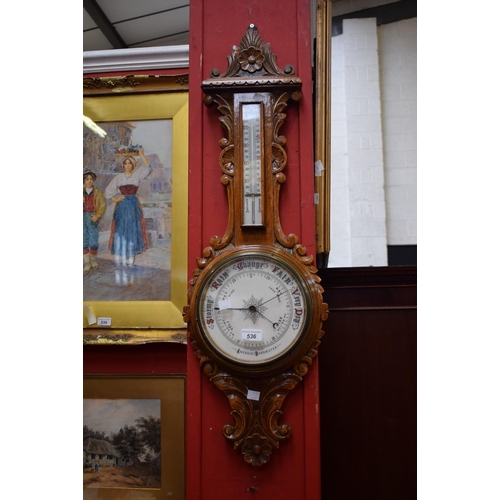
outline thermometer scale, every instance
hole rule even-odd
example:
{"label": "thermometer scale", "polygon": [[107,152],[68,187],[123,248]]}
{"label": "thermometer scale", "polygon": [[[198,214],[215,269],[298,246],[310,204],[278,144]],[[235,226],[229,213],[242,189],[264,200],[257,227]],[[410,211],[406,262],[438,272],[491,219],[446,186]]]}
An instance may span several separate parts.
{"label": "thermometer scale", "polygon": [[243,226],[262,226],[262,199],[261,201],[262,187],[261,154],[261,104],[242,104],[243,143]]}

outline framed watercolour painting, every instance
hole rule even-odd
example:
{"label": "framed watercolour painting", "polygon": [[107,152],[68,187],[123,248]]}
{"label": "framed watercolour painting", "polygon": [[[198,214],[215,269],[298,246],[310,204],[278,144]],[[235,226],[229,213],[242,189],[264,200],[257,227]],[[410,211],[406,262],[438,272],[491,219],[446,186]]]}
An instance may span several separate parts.
{"label": "framed watercolour painting", "polygon": [[145,375],[122,376],[106,375],[89,375],[84,377],[83,404],[83,496],[84,500],[97,499],[173,499],[184,500],[185,490],[184,449],[184,425],[185,377],[166,375],[151,376]]}
{"label": "framed watercolour painting", "polygon": [[84,342],[105,342],[184,341],[185,325],[182,315],[186,295],[187,237],[187,183],[188,95],[184,84],[177,88],[171,78],[150,76],[102,79],[84,78],[83,179],[83,310]]}

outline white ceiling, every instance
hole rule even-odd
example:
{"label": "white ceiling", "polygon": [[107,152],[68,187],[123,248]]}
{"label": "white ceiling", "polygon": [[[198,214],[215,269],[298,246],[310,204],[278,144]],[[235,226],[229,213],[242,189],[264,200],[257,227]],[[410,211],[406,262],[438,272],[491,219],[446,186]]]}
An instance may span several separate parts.
{"label": "white ceiling", "polygon": [[[83,52],[116,49],[157,47],[172,46],[181,46],[189,44],[189,0],[83,0]],[[397,3],[412,3],[416,4],[416,0],[332,0],[332,17],[341,16],[349,13],[361,11],[386,4]],[[315,23],[314,12],[317,0],[311,0],[311,13],[312,31],[315,32]]]}
{"label": "white ceiling", "polygon": [[184,45],[189,43],[189,0],[83,0],[83,51],[108,50],[112,49]]}

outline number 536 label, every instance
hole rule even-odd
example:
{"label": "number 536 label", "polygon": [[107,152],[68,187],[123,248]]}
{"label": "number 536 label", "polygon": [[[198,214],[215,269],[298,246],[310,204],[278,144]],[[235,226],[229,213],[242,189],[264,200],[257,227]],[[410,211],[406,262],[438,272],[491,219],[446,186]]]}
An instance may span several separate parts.
{"label": "number 536 label", "polygon": [[262,330],[258,329],[243,329],[242,332],[242,340],[251,341],[262,341]]}

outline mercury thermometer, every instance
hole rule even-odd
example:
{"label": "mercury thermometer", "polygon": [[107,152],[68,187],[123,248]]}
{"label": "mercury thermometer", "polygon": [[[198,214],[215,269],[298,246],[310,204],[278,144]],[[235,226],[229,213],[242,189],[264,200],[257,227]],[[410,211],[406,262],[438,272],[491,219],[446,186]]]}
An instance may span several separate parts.
{"label": "mercury thermometer", "polygon": [[261,154],[261,105],[257,103],[255,104],[242,104],[242,111],[243,137],[243,226],[262,226],[262,177]]}

